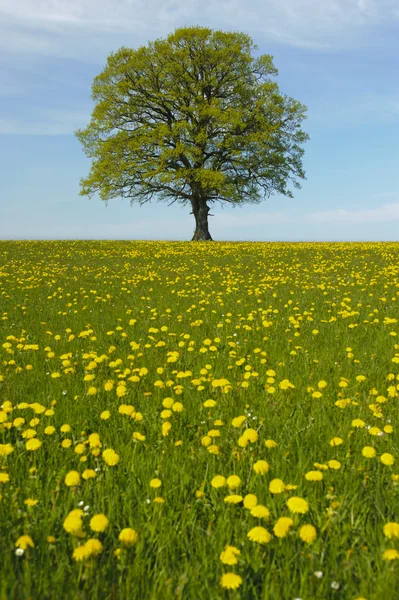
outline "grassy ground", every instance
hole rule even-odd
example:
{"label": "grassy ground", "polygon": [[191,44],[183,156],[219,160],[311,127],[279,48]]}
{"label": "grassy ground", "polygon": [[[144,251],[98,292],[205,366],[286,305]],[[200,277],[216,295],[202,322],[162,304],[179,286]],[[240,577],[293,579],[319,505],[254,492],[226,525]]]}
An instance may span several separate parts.
{"label": "grassy ground", "polygon": [[338,599],[397,600],[399,593],[399,430],[398,423],[399,371],[398,309],[399,301],[399,244],[382,243],[260,243],[78,242],[0,242],[0,599],[238,599]]}

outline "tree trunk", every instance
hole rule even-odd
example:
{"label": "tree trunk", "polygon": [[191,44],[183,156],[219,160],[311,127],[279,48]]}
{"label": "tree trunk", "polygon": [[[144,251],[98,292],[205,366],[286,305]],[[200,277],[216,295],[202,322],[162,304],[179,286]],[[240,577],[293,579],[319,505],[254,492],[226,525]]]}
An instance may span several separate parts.
{"label": "tree trunk", "polygon": [[208,225],[208,217],[209,209],[207,205],[206,200],[193,198],[192,203],[192,207],[193,209],[192,214],[194,214],[196,225],[193,237],[191,241],[212,241],[212,238],[209,232]]}

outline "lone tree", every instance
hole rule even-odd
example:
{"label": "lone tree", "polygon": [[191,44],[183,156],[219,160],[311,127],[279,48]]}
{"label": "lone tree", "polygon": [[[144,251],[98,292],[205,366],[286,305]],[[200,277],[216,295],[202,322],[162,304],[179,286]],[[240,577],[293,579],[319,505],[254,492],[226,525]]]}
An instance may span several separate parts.
{"label": "lone tree", "polygon": [[88,128],[75,132],[87,156],[94,159],[88,178],[80,180],[81,188],[80,195],[92,196],[96,191],[105,202],[114,197],[128,197],[131,203],[137,199],[141,206],[155,195],[158,200],[170,200],[191,206],[196,225],[193,240],[212,240],[208,227],[209,204],[213,202],[228,203],[234,207],[248,202],[257,204],[261,203],[260,187],[266,197],[276,192],[292,198],[292,192],[285,187],[290,180],[297,189],[301,187],[294,177],[305,179],[301,158],[304,152],[299,145],[310,138],[301,128],[307,107],[280,92],[277,84],[268,77],[278,75],[271,56],[266,54],[254,59],[249,52],[257,48],[248,35],[238,32],[229,33],[202,27],[179,28],[165,40],[157,40],[135,50],[123,47],[108,57],[106,67],[93,81],[91,98],[96,102]]}

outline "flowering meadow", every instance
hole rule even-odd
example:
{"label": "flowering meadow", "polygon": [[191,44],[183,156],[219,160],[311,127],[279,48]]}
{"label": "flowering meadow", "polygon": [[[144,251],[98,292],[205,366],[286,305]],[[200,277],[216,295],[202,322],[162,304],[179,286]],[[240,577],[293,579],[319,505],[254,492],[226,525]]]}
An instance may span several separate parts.
{"label": "flowering meadow", "polygon": [[0,599],[128,599],[397,600],[399,596],[399,243],[215,243],[100,241],[2,241],[0,251]]}

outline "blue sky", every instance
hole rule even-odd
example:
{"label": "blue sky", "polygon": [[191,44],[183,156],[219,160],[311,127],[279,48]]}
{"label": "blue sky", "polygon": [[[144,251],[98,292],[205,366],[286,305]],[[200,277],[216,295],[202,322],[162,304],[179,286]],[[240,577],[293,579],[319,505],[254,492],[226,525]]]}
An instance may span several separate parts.
{"label": "blue sky", "polygon": [[399,37],[399,4],[397,0],[250,0],[244,3],[233,0],[212,1],[118,0],[108,3],[95,0],[0,0],[0,239],[151,239],[190,240],[195,225],[189,208],[153,201],[142,206],[113,198],[107,205],[98,198],[79,197],[79,180],[89,173],[90,163],[72,132],[88,124],[94,104],[90,97],[93,78],[104,68],[108,55],[123,45],[136,48],[156,39],[166,37],[178,27],[199,25],[226,31],[240,31],[249,34],[258,48],[254,55],[273,54],[280,90],[309,107],[303,128],[310,136],[303,159],[306,176],[301,190],[293,189],[294,199],[275,194],[258,205],[248,204],[236,209],[212,205],[209,230],[215,240],[293,241],[302,240],[399,240],[399,63],[396,44]]}

